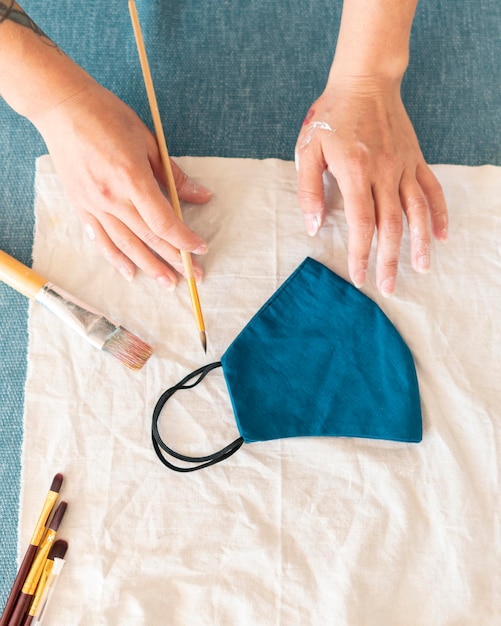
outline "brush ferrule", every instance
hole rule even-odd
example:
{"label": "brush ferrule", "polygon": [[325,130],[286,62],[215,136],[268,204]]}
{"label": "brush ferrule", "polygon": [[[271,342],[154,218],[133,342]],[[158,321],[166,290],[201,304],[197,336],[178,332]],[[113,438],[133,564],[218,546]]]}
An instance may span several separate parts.
{"label": "brush ferrule", "polygon": [[94,346],[100,349],[119,327],[114,323],[106,318],[99,312],[90,308],[85,304],[79,301],[63,290],[48,282],[36,295],[35,300],[48,309],[79,334],[84,337]]}

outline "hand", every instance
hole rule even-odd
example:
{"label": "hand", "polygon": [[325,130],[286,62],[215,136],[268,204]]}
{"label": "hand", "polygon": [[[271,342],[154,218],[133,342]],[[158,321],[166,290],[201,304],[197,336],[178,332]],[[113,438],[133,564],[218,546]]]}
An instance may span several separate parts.
{"label": "hand", "polygon": [[430,266],[431,232],[439,240],[447,240],[447,210],[441,186],[425,162],[415,134],[400,97],[399,82],[358,79],[339,81],[334,85],[330,85],[308,112],[296,144],[296,164],[298,171],[298,197],[308,233],[313,236],[322,225],[325,215],[325,206],[322,173],[327,168],[336,179],[343,197],[345,214],[348,226],[348,266],[351,279],[357,287],[361,287],[365,281],[373,235],[377,228],[376,283],[382,294],[388,296],[394,293],[403,227],[402,211],[407,219],[410,235],[412,267],[418,272],[427,272]]}
{"label": "hand", "polygon": [[[90,238],[96,242],[106,259],[131,281],[138,267],[169,289],[174,288],[177,282],[177,272],[184,273],[179,249],[196,254],[203,254],[208,250],[205,241],[177,218],[160,185],[165,185],[165,178],[155,138],[132,110],[111,93],[93,82],[34,121],[44,138],[56,168],[71,202],[77,211]],[[172,162],[173,171],[180,199],[192,203],[205,203],[211,198],[211,192],[191,180]],[[194,261],[193,265],[196,278],[202,278],[201,266]]]}

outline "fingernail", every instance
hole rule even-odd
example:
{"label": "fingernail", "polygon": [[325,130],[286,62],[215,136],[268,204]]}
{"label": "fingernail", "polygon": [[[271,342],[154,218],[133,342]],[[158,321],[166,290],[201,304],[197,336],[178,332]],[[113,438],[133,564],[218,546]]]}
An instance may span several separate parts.
{"label": "fingernail", "polygon": [[130,269],[129,267],[124,265],[119,267],[119,271],[122,276],[129,282],[133,282],[132,281],[134,277],[134,274]]}
{"label": "fingernail", "polygon": [[209,196],[212,196],[212,191],[201,184],[194,181],[193,186],[193,192]]}
{"label": "fingernail", "polygon": [[446,243],[448,240],[448,230],[445,228],[440,231],[439,238],[441,242]]}
{"label": "fingernail", "polygon": [[356,272],[354,277],[353,280],[354,286],[360,289],[363,285],[364,285],[366,277],[366,270],[360,270]]}
{"label": "fingernail", "polygon": [[192,251],[193,254],[202,255],[206,254],[208,252],[208,248],[207,244],[203,243],[196,248],[196,249]]}
{"label": "fingernail", "polygon": [[183,192],[188,192],[196,194],[212,195],[212,191],[210,190],[200,183],[188,177],[187,177],[182,187]]}
{"label": "fingernail", "polygon": [[381,292],[384,297],[389,297],[394,293],[395,285],[395,279],[394,277],[390,277],[386,279],[382,282],[381,288]]}
{"label": "fingernail", "polygon": [[170,278],[166,276],[160,276],[156,279],[161,285],[169,291],[174,291],[174,290],[176,286]]}
{"label": "fingernail", "polygon": [[304,219],[307,233],[312,237],[316,235],[319,230],[321,223],[321,218],[319,214],[305,214]]}

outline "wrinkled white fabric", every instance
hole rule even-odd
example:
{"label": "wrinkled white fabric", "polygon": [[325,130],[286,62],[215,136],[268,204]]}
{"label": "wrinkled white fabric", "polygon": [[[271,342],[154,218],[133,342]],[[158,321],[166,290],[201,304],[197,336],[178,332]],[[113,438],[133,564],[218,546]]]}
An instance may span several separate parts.
{"label": "wrinkled white fabric", "polygon": [[[207,275],[199,289],[208,334],[208,355],[202,353],[184,280],[172,294],[141,274],[129,285],[103,260],[67,202],[47,155],[37,161],[34,267],[52,281],[152,344],[156,353],[139,373],[130,372],[112,357],[96,350],[37,304],[31,305],[19,549],[24,552],[53,474],[63,472],[65,479],[61,496],[70,504],[58,536],[69,541],[67,561],[47,617],[47,626],[188,626],[363,626],[495,626],[501,613],[499,460],[501,448],[501,168],[439,165],[433,168],[444,187],[451,217],[449,243],[433,245],[432,271],[422,276],[410,269],[408,235],[404,236],[400,272],[395,296],[386,300],[376,293],[373,262],[364,292],[378,303],[400,331],[415,357],[422,402],[425,435],[420,445],[340,438],[293,439],[245,445],[226,462],[193,474],[177,474],[165,468],[155,456],[150,439],[151,412],[160,394],[194,369],[218,359],[247,321],[308,254],[347,279],[347,232],[340,197],[331,181],[327,222],[316,238],[307,237],[295,195],[295,167],[291,162],[212,158],[180,158],[183,169],[215,192],[207,207],[185,206],[185,221],[209,241],[209,254],[201,260]],[[239,436],[220,369],[194,390],[177,392],[162,415],[161,432],[176,450],[193,455],[211,453]]]}

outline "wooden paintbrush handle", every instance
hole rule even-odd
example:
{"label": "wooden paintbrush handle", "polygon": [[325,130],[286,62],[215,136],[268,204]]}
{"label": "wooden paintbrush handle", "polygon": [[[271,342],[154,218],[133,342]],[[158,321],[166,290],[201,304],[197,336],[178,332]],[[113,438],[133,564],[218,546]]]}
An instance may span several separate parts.
{"label": "wooden paintbrush handle", "polygon": [[48,281],[43,277],[31,269],[4,252],[0,250],[0,280],[8,285],[20,293],[33,300],[40,290]]}

